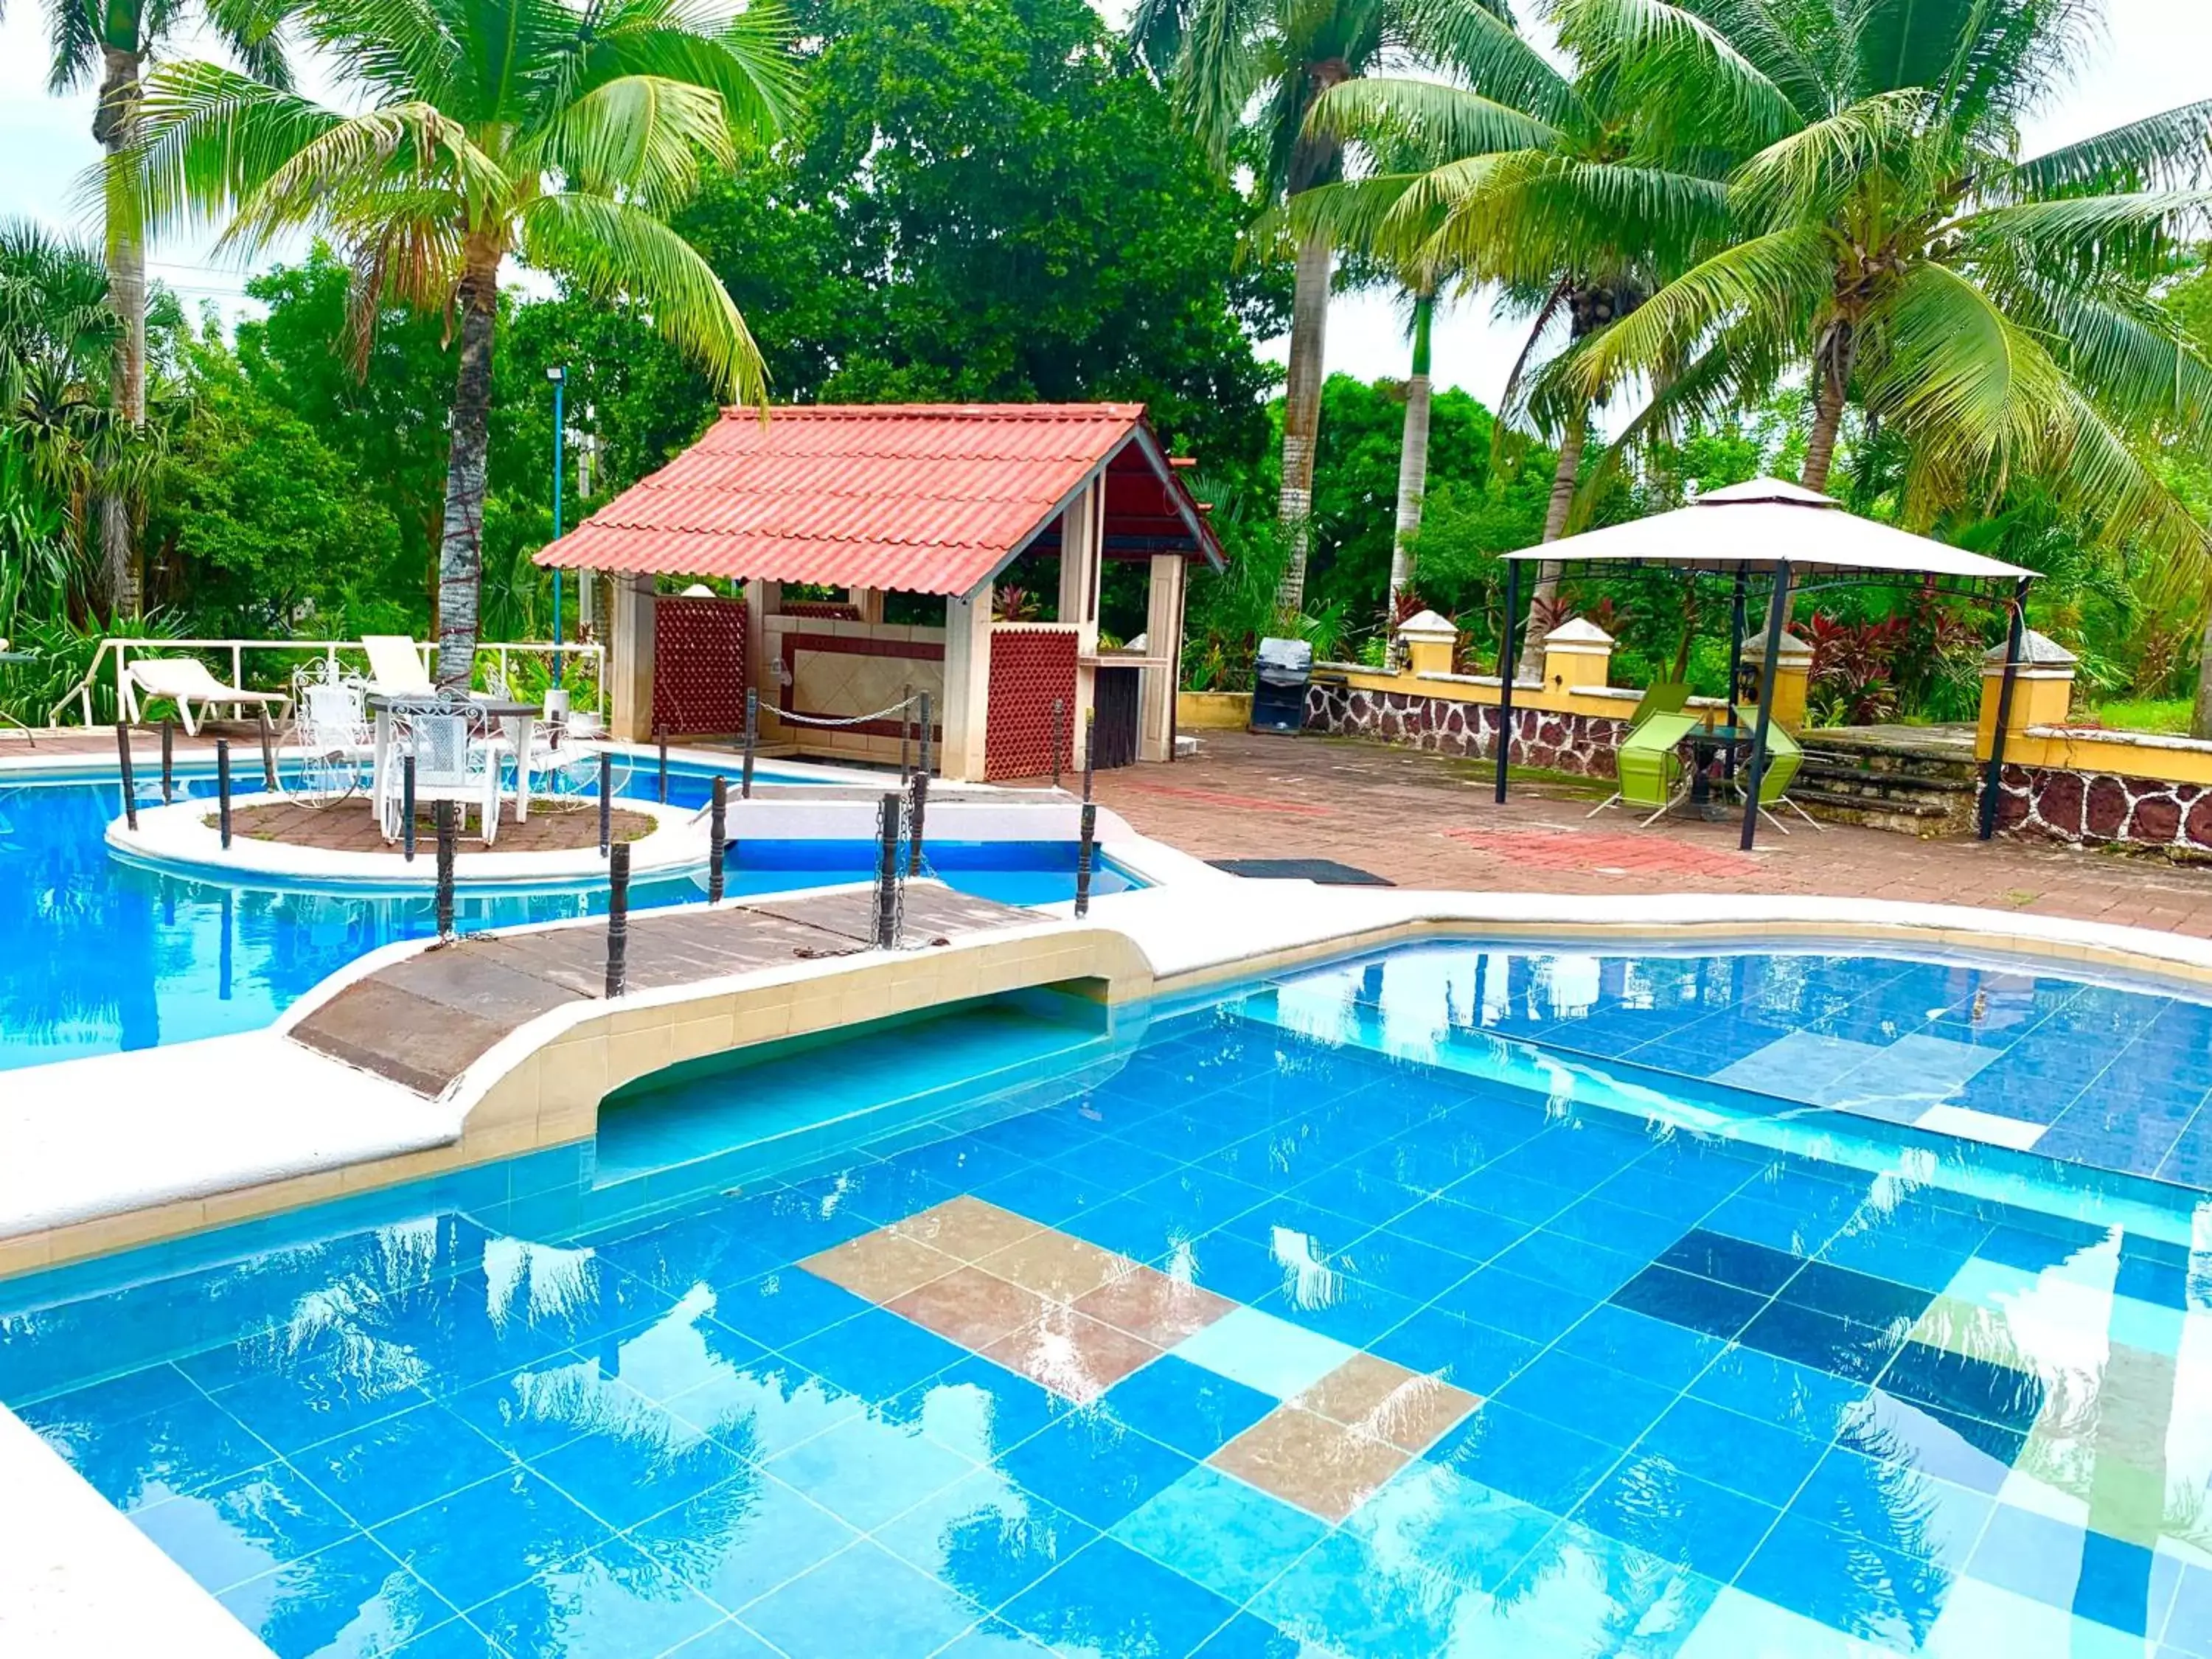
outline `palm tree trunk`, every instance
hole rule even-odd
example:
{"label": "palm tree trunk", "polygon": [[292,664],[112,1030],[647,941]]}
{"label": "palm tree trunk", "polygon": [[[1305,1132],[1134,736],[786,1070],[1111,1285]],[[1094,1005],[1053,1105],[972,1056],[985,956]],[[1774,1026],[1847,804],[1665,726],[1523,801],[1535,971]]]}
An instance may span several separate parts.
{"label": "palm tree trunk", "polygon": [[[123,326],[112,373],[112,400],[116,411],[134,429],[143,426],[145,416],[145,270],[143,242],[137,227],[110,211],[105,249],[110,302]],[[99,538],[102,594],[112,616],[136,617],[142,610],[143,591],[129,501],[120,489],[104,489],[96,499],[94,518]],[[141,96],[141,54],[108,47],[103,52],[103,76],[93,132],[111,158],[128,145],[135,136]]]}
{"label": "palm tree trunk", "polygon": [[1433,290],[1417,292],[1414,301],[1413,356],[1408,380],[1395,512],[1395,528],[1384,616],[1386,649],[1389,661],[1396,662],[1398,648],[1395,633],[1402,595],[1411,585],[1413,562],[1413,541],[1419,527],[1427,468],[1431,415],[1431,339],[1435,302]]}
{"label": "palm tree trunk", "polygon": [[[1547,544],[1563,538],[1569,522],[1588,432],[1588,416],[1586,412],[1571,421],[1563,434],[1541,540]],[[1536,623],[1554,605],[1562,566],[1556,562],[1541,562],[1528,611],[1523,621],[1522,648],[1518,661],[1519,672],[1526,677],[1541,673],[1543,646]]]}
{"label": "palm tree trunk", "polygon": [[460,343],[440,556],[436,635],[439,645],[437,683],[442,690],[465,691],[471,683],[477,639],[482,571],[482,525],[486,482],[494,337],[496,319],[498,253],[473,240],[457,295],[461,313]]}
{"label": "palm tree trunk", "polygon": [[1276,595],[1278,612],[1286,620],[1302,612],[1309,548],[1313,477],[1319,420],[1328,292],[1333,266],[1333,249],[1325,237],[1316,234],[1301,242],[1297,253],[1291,325],[1287,362],[1279,515],[1286,539],[1286,560]]}
{"label": "palm tree trunk", "polygon": [[1801,482],[1803,488],[1825,494],[1832,465],[1845,399],[1844,385],[1832,374],[1821,373],[1814,422],[1809,434]]}

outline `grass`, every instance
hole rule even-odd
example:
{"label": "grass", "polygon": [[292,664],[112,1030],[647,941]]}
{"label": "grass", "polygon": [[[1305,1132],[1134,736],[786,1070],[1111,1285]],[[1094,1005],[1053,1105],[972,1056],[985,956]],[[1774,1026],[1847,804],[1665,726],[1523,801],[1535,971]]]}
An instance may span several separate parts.
{"label": "grass", "polygon": [[2094,705],[2086,711],[2097,723],[2109,728],[2166,735],[2187,735],[2192,707],[2190,698],[2133,698],[2108,700]]}

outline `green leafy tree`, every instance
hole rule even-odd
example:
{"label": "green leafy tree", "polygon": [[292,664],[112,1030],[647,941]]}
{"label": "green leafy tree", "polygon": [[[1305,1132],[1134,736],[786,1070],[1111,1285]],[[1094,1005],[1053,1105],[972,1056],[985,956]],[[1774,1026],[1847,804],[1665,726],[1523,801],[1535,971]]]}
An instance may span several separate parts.
{"label": "green leafy tree", "polygon": [[[1475,74],[1509,43],[1521,51],[1506,0],[1139,0],[1128,31],[1145,62],[1171,88],[1178,112],[1220,167],[1249,166],[1262,204],[1273,204],[1342,177],[1342,140],[1307,121],[1315,101],[1331,89],[1396,59],[1408,58]],[[1324,368],[1325,325],[1335,248],[1328,235],[1316,229],[1297,237],[1283,420],[1279,509],[1286,545],[1277,602],[1285,617],[1303,608]]]}
{"label": "green leafy tree", "polygon": [[291,25],[364,92],[368,107],[356,114],[323,106],[261,78],[203,63],[162,66],[149,76],[137,131],[109,173],[110,209],[154,232],[196,215],[225,219],[224,244],[244,253],[301,229],[327,238],[348,261],[359,345],[389,300],[453,315],[459,338],[440,548],[438,679],[450,688],[470,683],[477,642],[500,272],[513,256],[605,300],[633,299],[648,308],[657,329],[700,362],[719,390],[743,403],[765,403],[763,366],[737,307],[703,258],[666,223],[712,165],[728,167],[779,129],[792,87],[783,13],[764,2],[730,20],[708,20],[670,0],[620,0],[585,9],[566,0],[445,0],[428,9],[400,0],[308,0]]}

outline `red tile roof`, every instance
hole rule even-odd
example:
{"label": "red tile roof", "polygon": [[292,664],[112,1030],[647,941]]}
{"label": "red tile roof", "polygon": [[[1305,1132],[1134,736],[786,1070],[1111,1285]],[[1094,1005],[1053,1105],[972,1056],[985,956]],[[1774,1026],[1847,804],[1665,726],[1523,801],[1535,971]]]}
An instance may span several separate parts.
{"label": "red tile roof", "polygon": [[538,565],[620,573],[740,577],[931,593],[964,593],[996,572],[1045,526],[1093,471],[1115,460],[1159,477],[1170,506],[1192,504],[1146,426],[1139,404],[798,406],[775,409],[764,423],[756,410],[728,410],[690,450],[626,491],[535,556]]}

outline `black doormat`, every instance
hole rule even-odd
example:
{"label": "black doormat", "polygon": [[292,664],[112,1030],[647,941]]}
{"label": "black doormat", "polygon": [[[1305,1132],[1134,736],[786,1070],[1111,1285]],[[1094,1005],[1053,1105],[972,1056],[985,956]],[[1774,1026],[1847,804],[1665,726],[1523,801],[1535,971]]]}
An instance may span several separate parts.
{"label": "black doormat", "polygon": [[1322,884],[1391,887],[1395,883],[1370,872],[1334,860],[1317,859],[1217,859],[1207,860],[1215,867],[1240,877],[1264,879],[1303,879]]}

